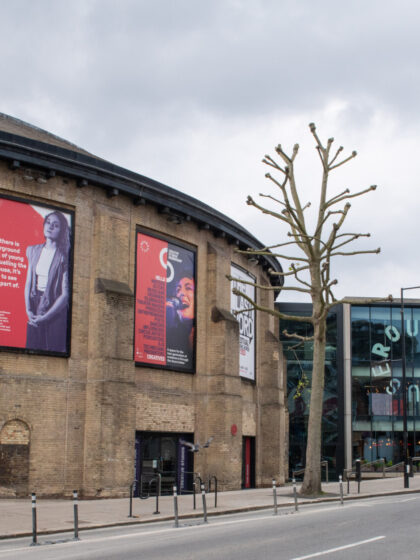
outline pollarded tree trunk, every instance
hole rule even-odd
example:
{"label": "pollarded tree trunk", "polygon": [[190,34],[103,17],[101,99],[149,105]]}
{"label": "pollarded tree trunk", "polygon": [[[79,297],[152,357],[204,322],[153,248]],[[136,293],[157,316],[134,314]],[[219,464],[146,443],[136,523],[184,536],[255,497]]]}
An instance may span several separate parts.
{"label": "pollarded tree trunk", "polygon": [[314,323],[313,370],[312,371],[311,394],[308,426],[306,456],[306,463],[304,479],[300,494],[307,495],[316,495],[321,493],[321,463],[322,419],[325,370],[326,326],[326,319],[320,319]]}
{"label": "pollarded tree trunk", "polygon": [[[283,279],[294,277],[296,285],[282,286],[281,290],[290,290],[305,294],[312,299],[312,316],[308,318],[281,312],[259,304],[236,287],[232,292],[244,298],[254,309],[269,313],[284,321],[309,322],[313,325],[314,337],[306,337],[284,331],[285,336],[303,341],[314,340],[312,374],[305,475],[301,491],[303,495],[319,494],[321,490],[321,444],[326,336],[326,321],[328,312],[334,305],[353,302],[347,298],[337,300],[331,291],[339,280],[331,278],[331,261],[333,257],[379,253],[380,249],[361,251],[347,251],[347,245],[363,237],[370,237],[369,233],[348,233],[341,230],[351,206],[349,200],[377,189],[374,185],[352,194],[346,189],[330,197],[326,194],[330,173],[353,159],[357,155],[354,150],[350,156],[341,159],[342,146],[332,153],[333,137],[323,146],[314,124],[310,123],[309,128],[315,140],[316,148],[322,164],[322,177],[316,225],[313,232],[308,230],[305,212],[310,208],[311,203],[302,204],[298,192],[294,170],[294,164],[299,148],[298,144],[294,145],[292,154],[288,155],[279,144],[275,149],[282,162],[278,162],[268,154],[264,156],[263,162],[278,173],[279,179],[267,172],[266,176],[278,189],[279,197],[268,194],[259,195],[275,204],[274,208],[263,206],[249,196],[246,203],[277,219],[288,227],[287,240],[269,247],[258,249],[237,250],[241,254],[261,256],[268,255],[290,261],[289,269],[283,272],[269,271],[272,276],[278,276]],[[277,290],[278,286],[267,286],[228,276],[229,280],[252,285],[258,290]],[[289,254],[287,248],[298,248],[297,255]],[[371,298],[369,302],[393,299],[389,298]],[[305,277],[309,272],[310,281]]]}

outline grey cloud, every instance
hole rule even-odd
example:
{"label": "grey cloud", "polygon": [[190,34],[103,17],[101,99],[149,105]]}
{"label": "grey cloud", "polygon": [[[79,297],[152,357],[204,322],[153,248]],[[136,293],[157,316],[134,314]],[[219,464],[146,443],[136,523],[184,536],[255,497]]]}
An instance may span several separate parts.
{"label": "grey cloud", "polygon": [[[117,108],[120,120],[132,119],[140,125],[153,126],[154,114],[199,108],[219,115],[268,114],[274,109],[289,110],[316,107],[327,97],[342,96],[351,99],[369,96],[372,103],[381,102],[407,110],[415,104],[419,85],[419,76],[416,67],[417,30],[420,8],[413,2],[399,2],[398,23],[391,5],[381,2],[356,2],[340,5],[331,1],[314,3],[279,1],[241,2],[227,1],[199,2],[192,0],[125,1],[121,2],[100,1],[60,3],[44,0],[37,3],[18,0],[3,10],[2,19],[10,26],[18,23],[16,33],[9,33],[1,40],[4,56],[2,65],[9,95],[38,94],[37,81],[42,80],[50,95],[65,107],[74,102],[88,114],[112,113],[115,98],[120,100]],[[23,68],[26,84],[25,90],[17,87]]]}

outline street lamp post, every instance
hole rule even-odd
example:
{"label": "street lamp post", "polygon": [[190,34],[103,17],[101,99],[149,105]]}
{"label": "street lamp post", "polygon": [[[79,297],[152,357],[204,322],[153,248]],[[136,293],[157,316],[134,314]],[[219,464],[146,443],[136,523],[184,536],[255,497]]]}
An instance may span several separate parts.
{"label": "street lamp post", "polygon": [[402,352],[402,376],[403,398],[403,445],[404,467],[404,488],[409,488],[409,468],[408,445],[407,409],[407,397],[406,374],[406,361],[405,338],[404,306],[404,291],[420,288],[420,286],[414,286],[416,287],[401,288],[401,316]]}

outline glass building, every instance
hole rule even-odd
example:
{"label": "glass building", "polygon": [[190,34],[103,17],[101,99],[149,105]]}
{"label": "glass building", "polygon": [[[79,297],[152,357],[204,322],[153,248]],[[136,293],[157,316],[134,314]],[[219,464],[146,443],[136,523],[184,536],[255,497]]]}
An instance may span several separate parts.
{"label": "glass building", "polygon": [[[389,306],[351,306],[351,335],[352,345],[351,378],[352,392],[351,396],[352,424],[352,450],[353,460],[359,458],[371,461],[381,458],[392,464],[403,461],[403,395],[404,387],[402,377],[402,328],[400,307]],[[408,447],[410,457],[418,456],[420,451],[420,413],[419,406],[420,384],[420,341],[419,330],[420,308],[407,305],[404,310],[406,366],[406,377],[408,432]]]}
{"label": "glass building", "polygon": [[[403,426],[402,337],[401,308],[398,300],[390,304],[365,304],[361,297],[360,304],[339,305],[331,313],[327,322],[327,339],[323,420],[322,460],[328,460],[330,477],[338,476],[344,468],[350,468],[357,458],[369,462],[383,457],[388,465],[399,463],[403,460]],[[312,342],[289,338],[281,334],[284,355],[287,360],[287,380],[289,419],[289,467],[291,472],[304,466],[310,393],[310,381],[312,366]],[[404,307],[404,328],[405,332],[408,450],[411,457],[420,456],[420,300],[406,300]],[[305,336],[311,334],[311,324],[281,321],[280,330]],[[289,304],[278,304],[278,309],[286,314],[309,315],[311,306],[307,304]]]}

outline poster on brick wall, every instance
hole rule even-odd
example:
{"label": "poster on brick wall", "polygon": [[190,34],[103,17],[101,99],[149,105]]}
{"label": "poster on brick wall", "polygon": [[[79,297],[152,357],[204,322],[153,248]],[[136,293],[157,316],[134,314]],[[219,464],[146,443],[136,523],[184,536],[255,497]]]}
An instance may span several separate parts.
{"label": "poster on brick wall", "polygon": [[[251,304],[243,297],[232,293],[231,294],[231,309],[232,313],[242,311],[236,317],[239,323],[239,372],[241,377],[255,381],[255,312],[252,308]],[[255,287],[250,285],[241,283],[240,280],[247,282],[255,283],[256,278],[239,267],[231,264],[231,276],[238,279],[231,282],[232,291],[235,288],[255,301],[256,292]]]}
{"label": "poster on brick wall", "polygon": [[193,372],[195,368],[195,288],[196,284],[195,271],[195,252],[165,239],[155,237],[139,231],[137,233],[135,322],[134,357],[136,364],[154,366],[185,372]]}
{"label": "poster on brick wall", "polygon": [[22,200],[0,197],[0,347],[4,349],[19,349],[34,353],[61,355],[65,356],[69,355],[71,284],[71,269],[73,213],[54,206],[35,204]]}

